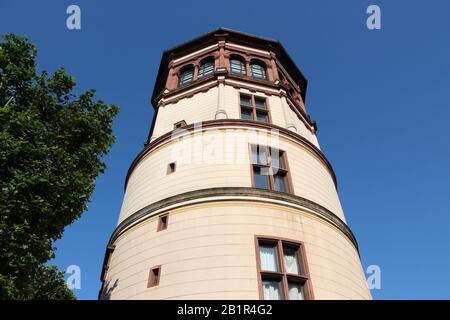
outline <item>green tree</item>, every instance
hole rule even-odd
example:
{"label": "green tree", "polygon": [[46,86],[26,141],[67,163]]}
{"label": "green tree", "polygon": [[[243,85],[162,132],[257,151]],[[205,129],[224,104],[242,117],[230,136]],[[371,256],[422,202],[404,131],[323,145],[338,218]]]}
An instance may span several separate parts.
{"label": "green tree", "polygon": [[86,208],[95,186],[95,178],[107,168],[101,159],[109,150],[115,139],[112,133],[112,121],[120,108],[95,99],[93,90],[77,95],[72,92],[76,84],[73,78],[62,68],[49,77],[47,72],[37,73],[35,60],[37,52],[35,47],[28,39],[14,35],[4,35],[0,47],[0,250],[0,299],[71,299],[75,298],[64,282],[64,273],[57,270],[56,266],[48,266],[47,262],[54,257],[54,241],[62,237],[65,227],[79,218]]}

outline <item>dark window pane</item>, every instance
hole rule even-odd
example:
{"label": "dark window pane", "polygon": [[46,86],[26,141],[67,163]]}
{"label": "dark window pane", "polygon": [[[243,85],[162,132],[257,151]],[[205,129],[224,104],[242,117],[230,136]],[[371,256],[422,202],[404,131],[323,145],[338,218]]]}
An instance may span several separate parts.
{"label": "dark window pane", "polygon": [[251,97],[242,95],[240,97],[240,102],[241,106],[244,106],[251,107]]}
{"label": "dark window pane", "polygon": [[265,113],[258,112],[256,113],[257,117],[257,121],[268,123],[268,115]]}
{"label": "dark window pane", "polygon": [[251,110],[244,108],[242,108],[241,111],[241,119],[246,120],[250,120],[254,119],[252,117],[253,112]]}
{"label": "dark window pane", "polygon": [[274,176],[274,189],[277,191],[283,192],[287,192],[286,183],[286,178],[284,174],[277,174],[275,175]]}
{"label": "dark window pane", "polygon": [[189,69],[180,74],[179,84],[181,85],[184,85],[189,83],[193,81],[193,76],[194,72],[193,69]]}
{"label": "dark window pane", "polygon": [[246,70],[245,63],[242,62],[242,61],[235,59],[231,59],[230,62],[231,72],[237,74],[246,75]]}
{"label": "dark window pane", "polygon": [[267,174],[267,168],[264,168],[254,167],[253,171],[254,175],[254,180],[255,188],[265,189],[269,189],[269,177]]}
{"label": "dark window pane", "polygon": [[266,103],[265,99],[257,98],[255,98],[255,102],[256,108],[260,109],[264,109],[265,111],[266,107]]}
{"label": "dark window pane", "polygon": [[265,80],[266,78],[266,74],[265,69],[262,65],[256,64],[251,64],[251,68],[252,76],[253,78]]}

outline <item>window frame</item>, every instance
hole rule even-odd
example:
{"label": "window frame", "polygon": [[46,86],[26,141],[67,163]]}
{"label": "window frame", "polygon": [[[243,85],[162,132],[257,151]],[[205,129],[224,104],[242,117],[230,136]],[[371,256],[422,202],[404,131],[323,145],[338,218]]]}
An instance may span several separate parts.
{"label": "window frame", "polygon": [[[240,56],[236,55],[231,55],[229,58],[229,70],[230,74],[238,76],[244,77],[248,76],[247,71],[247,63],[245,59]],[[240,72],[234,72],[232,66],[232,60],[235,60],[240,62],[241,63]]]}
{"label": "window frame", "polygon": [[181,120],[179,121],[175,123],[174,122],[173,128],[174,130],[179,129],[181,129],[187,126],[187,124],[185,120]]}
{"label": "window frame", "polygon": [[[272,124],[272,120],[269,106],[268,101],[269,100],[265,97],[258,96],[239,92],[238,98],[239,108],[239,119],[249,121],[254,121],[262,123]],[[252,120],[242,119],[242,111],[243,109],[249,111],[251,110],[252,114]],[[267,117],[267,122],[259,121],[257,118],[258,111],[260,113],[264,113]],[[250,106],[243,106],[241,103],[241,97],[251,98],[250,99]],[[265,108],[266,109],[261,109],[256,107],[256,100],[264,100]]]}
{"label": "window frame", "polygon": [[[289,283],[299,283],[302,285],[304,294],[304,300],[313,300],[314,298],[305,250],[304,242],[284,238],[268,236],[256,235],[255,238],[255,246],[257,269],[259,299],[264,301],[263,281],[277,280],[280,284],[281,292],[281,300],[289,300]],[[280,270],[278,272],[261,270],[261,265],[260,246],[265,244],[268,244],[276,246],[277,260]],[[299,269],[299,274],[291,274],[286,272],[284,257],[284,247],[296,248],[296,256]]]}
{"label": "window frame", "polygon": [[[290,173],[289,163],[287,157],[287,152],[278,148],[273,148],[269,146],[249,143],[249,154],[252,188],[257,188],[255,183],[254,169],[255,167],[262,168],[267,168],[271,174],[267,175],[269,180],[269,188],[267,189],[258,188],[259,189],[294,194],[294,190]],[[285,191],[281,191],[275,190],[275,181],[273,172],[272,159],[271,155],[273,150],[277,149],[280,155],[281,154],[279,158],[281,167],[277,167],[277,172],[275,175],[281,172],[285,178]],[[260,147],[265,148],[265,163],[262,164],[258,163],[253,163],[253,147],[260,148]]]}

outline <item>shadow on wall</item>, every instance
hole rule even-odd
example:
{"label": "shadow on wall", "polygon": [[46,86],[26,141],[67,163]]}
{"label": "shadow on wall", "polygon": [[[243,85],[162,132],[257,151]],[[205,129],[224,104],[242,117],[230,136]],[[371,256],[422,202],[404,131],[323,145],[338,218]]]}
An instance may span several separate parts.
{"label": "shadow on wall", "polygon": [[101,300],[110,300],[111,296],[111,294],[113,291],[118,285],[118,280],[117,278],[112,286],[111,285],[111,281],[108,281],[102,285],[102,287],[100,291],[98,299]]}

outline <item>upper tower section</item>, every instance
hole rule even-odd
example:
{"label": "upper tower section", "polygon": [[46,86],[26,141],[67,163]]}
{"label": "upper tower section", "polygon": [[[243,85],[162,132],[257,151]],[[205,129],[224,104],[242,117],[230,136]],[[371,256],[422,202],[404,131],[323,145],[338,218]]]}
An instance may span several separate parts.
{"label": "upper tower section", "polygon": [[305,107],[307,80],[278,41],[224,28],[220,28],[168,50],[163,53],[152,97],[152,103],[156,113],[147,143],[177,127],[198,122],[223,119],[237,119],[260,122],[289,129],[303,136],[318,147],[315,133],[317,128],[315,123],[309,116]]}

